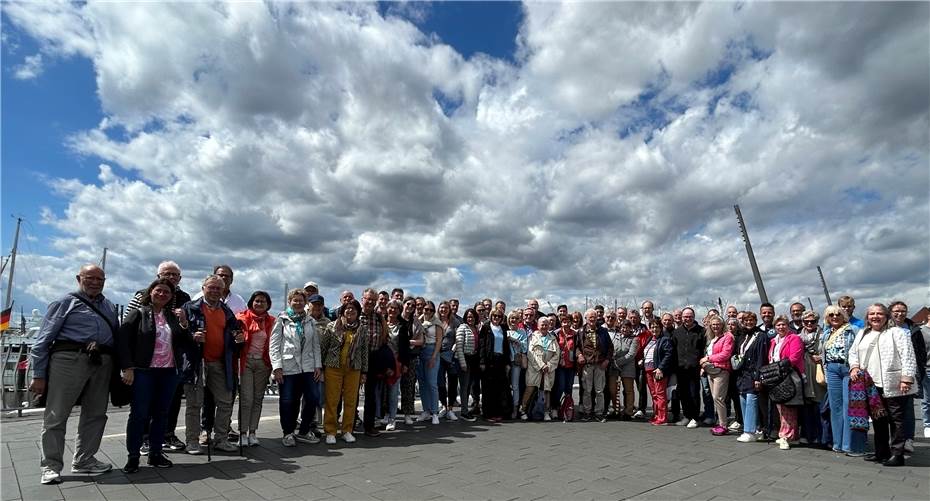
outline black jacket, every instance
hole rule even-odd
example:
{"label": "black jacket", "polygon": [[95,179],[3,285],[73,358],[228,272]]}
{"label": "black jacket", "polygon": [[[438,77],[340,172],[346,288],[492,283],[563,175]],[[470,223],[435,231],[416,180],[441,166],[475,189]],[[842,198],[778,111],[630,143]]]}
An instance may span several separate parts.
{"label": "black jacket", "polygon": [[[749,339],[754,333],[758,334],[748,347],[744,355],[744,360],[740,369],[735,371],[735,375],[737,382],[737,388],[740,393],[755,392],[754,382],[760,380],[759,372],[762,367],[768,363],[769,339],[766,333],[757,328],[753,331],[744,332],[742,339],[745,341]],[[734,345],[734,354],[740,353],[741,345]]]}
{"label": "black jacket", "polygon": [[397,357],[400,364],[405,367],[410,367],[412,357],[412,353],[410,345],[410,341],[412,338],[412,320],[407,320],[400,316],[398,316],[399,333],[397,340],[398,350]]}
{"label": "black jacket", "polygon": [[[479,355],[480,364],[487,366],[491,364],[494,346],[493,337],[490,323],[485,323],[479,331],[479,345],[476,350]],[[502,323],[501,327],[503,334],[503,358],[507,366],[511,366],[511,355],[510,342],[508,338],[508,327]]]}
{"label": "black jacket", "polygon": [[696,323],[689,329],[683,325],[675,329],[672,335],[672,340],[677,353],[678,369],[691,370],[699,368],[699,361],[705,354],[706,346],[705,328]]}
{"label": "black jacket", "polygon": [[656,369],[661,370],[666,377],[670,376],[677,368],[677,356],[674,344],[671,340],[671,332],[666,331],[659,333],[654,353],[653,360]]}
{"label": "black jacket", "polygon": [[[118,359],[121,369],[134,368],[148,368],[152,361],[156,338],[155,319],[152,306],[145,305],[130,312],[126,317],[120,328],[117,344]],[[189,332],[180,326],[175,315],[166,309],[164,314],[172,333],[172,344],[175,368],[179,372],[183,369],[185,360],[189,359],[194,348],[194,342]]]}

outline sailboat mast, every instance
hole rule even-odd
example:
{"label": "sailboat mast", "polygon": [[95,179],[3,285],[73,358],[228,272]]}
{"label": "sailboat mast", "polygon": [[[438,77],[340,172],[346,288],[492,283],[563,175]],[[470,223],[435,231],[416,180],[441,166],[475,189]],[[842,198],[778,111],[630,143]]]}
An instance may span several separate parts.
{"label": "sailboat mast", "polygon": [[12,250],[10,258],[10,269],[7,288],[7,293],[4,305],[4,309],[11,308],[13,297],[12,295],[13,279],[15,268],[16,257],[18,245],[18,241],[22,219],[21,217],[17,217],[17,223]]}

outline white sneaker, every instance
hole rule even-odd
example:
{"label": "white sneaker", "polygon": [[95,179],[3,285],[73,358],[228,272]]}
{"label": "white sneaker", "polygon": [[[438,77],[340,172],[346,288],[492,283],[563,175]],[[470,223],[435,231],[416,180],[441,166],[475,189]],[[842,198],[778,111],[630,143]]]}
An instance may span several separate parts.
{"label": "white sneaker", "polygon": [[325,443],[329,445],[333,445],[336,444],[336,439],[335,435],[331,435],[327,434],[325,439]]}
{"label": "white sneaker", "polygon": [[43,469],[40,480],[41,484],[48,485],[61,483],[61,478],[60,473],[49,468],[45,468],[47,469]]}
{"label": "white sneaker", "polygon": [[739,431],[743,428],[742,427],[741,423],[735,421],[727,428],[731,431]]}
{"label": "white sneaker", "polygon": [[914,448],[913,439],[907,439],[905,442],[904,447],[904,451],[908,453],[912,453],[914,452]]}
{"label": "white sneaker", "polygon": [[645,415],[643,411],[641,410],[637,410],[633,415],[632,417],[635,419],[644,419],[645,417]]}
{"label": "white sneaker", "polygon": [[924,438],[930,438],[930,427],[925,427],[924,430]]}
{"label": "white sneaker", "polygon": [[408,415],[404,415],[404,421],[406,425],[412,425],[414,422],[412,418]]}
{"label": "white sneaker", "polygon": [[448,410],[444,406],[440,411],[438,415],[438,416],[440,419],[446,417]]}
{"label": "white sneaker", "polygon": [[385,428],[385,431],[395,431],[396,427],[395,423],[393,422],[391,422],[387,424]]}
{"label": "white sneaker", "polygon": [[294,434],[286,434],[282,439],[282,444],[286,447],[295,447],[296,445],[296,440]]}
{"label": "white sneaker", "polygon": [[774,443],[777,445],[786,444],[787,444],[787,440],[784,438],[778,437],[780,438],[776,439]]}
{"label": "white sneaker", "polygon": [[748,433],[742,433],[737,439],[738,442],[744,443],[748,443],[753,441],[754,440],[754,436],[752,434]]}
{"label": "white sneaker", "polygon": [[690,429],[697,428],[699,425],[697,421],[693,419],[687,423],[686,427]]}
{"label": "white sneaker", "polygon": [[101,474],[109,471],[113,468],[111,464],[102,462],[93,457],[92,457],[82,465],[72,465],[71,471],[75,474]]}
{"label": "white sneaker", "polygon": [[458,419],[457,415],[454,412],[454,410],[450,409],[447,412],[446,417],[451,421],[457,421]]}
{"label": "white sneaker", "polygon": [[246,447],[250,446],[249,445],[249,439],[248,434],[240,434],[239,439],[237,443],[237,446]]}
{"label": "white sneaker", "polygon": [[259,444],[259,440],[254,432],[253,432],[248,435],[248,445],[251,446],[258,446]]}
{"label": "white sneaker", "polygon": [[347,443],[353,443],[357,441],[351,432],[348,432],[343,434],[343,440]]}
{"label": "white sneaker", "polygon": [[760,431],[757,431],[754,435],[756,441],[758,442],[762,442],[766,441],[766,439],[764,433]]}
{"label": "white sneaker", "polygon": [[416,420],[418,422],[422,422],[429,421],[431,417],[429,412],[423,411],[418,417]]}
{"label": "white sneaker", "polygon": [[433,414],[431,419],[431,423],[434,425],[438,425],[440,423],[439,416],[438,414]]}
{"label": "white sneaker", "polygon": [[779,449],[782,450],[789,450],[790,448],[789,442],[787,440],[783,440],[783,441],[779,443]]}
{"label": "white sneaker", "polygon": [[551,414],[549,413],[545,413],[544,416],[543,420],[546,421],[551,421],[552,419]]}

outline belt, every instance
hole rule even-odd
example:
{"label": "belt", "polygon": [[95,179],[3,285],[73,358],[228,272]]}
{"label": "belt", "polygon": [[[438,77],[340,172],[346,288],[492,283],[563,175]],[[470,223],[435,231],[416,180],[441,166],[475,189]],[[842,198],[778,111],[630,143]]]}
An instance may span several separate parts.
{"label": "belt", "polygon": [[[87,343],[78,342],[69,340],[56,340],[53,344],[50,350],[50,354],[58,352],[80,352],[87,353]],[[98,344],[97,348],[102,355],[114,355],[114,350],[112,347]]]}

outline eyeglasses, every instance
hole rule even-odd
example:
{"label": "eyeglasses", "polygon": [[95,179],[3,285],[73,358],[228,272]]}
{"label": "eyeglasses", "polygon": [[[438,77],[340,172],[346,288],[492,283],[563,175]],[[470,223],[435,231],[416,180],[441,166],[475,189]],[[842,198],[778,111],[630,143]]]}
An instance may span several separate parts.
{"label": "eyeglasses", "polygon": [[814,320],[802,320],[802,323],[805,324],[816,324],[816,321]]}
{"label": "eyeglasses", "polygon": [[840,314],[836,313],[828,313],[826,316],[830,318],[838,317],[842,316]]}

